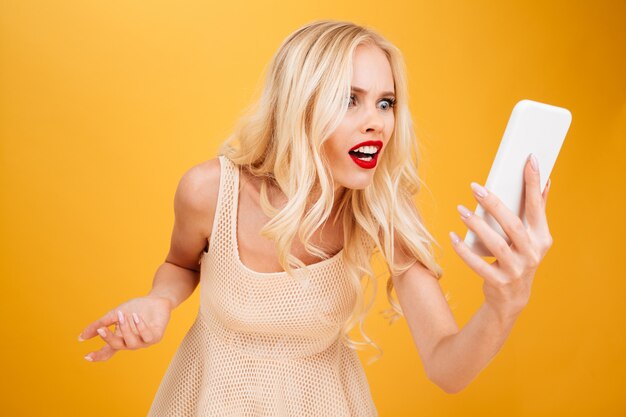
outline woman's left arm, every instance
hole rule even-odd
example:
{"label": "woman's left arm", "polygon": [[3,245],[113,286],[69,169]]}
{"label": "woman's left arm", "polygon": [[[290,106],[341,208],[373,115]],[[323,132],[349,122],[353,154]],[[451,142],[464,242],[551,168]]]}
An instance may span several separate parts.
{"label": "woman's left arm", "polygon": [[471,251],[456,235],[451,234],[455,251],[471,269],[484,279],[483,290],[485,299],[483,304],[467,324],[459,332],[450,320],[450,313],[439,304],[437,314],[445,314],[446,319],[437,318],[424,304],[435,298],[441,300],[440,292],[435,290],[431,279],[425,279],[423,268],[411,268],[399,277],[394,277],[394,284],[401,305],[430,379],[447,392],[454,393],[461,391],[487,366],[503,345],[519,315],[528,302],[535,273],[541,261],[552,244],[552,238],[549,232],[545,210],[549,186],[541,193],[539,173],[529,160],[524,168],[525,197],[525,211],[528,227],[493,194],[474,185],[474,194],[480,205],[497,220],[512,242],[511,246],[481,218],[459,208],[462,219],[476,234],[497,259],[491,264]]}

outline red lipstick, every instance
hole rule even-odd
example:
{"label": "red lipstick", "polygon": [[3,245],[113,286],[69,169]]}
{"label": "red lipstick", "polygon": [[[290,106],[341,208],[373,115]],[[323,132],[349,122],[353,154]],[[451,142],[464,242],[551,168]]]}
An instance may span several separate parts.
{"label": "red lipstick", "polygon": [[[378,140],[374,141],[366,141],[358,144],[349,150],[349,155],[352,159],[359,167],[367,169],[372,169],[376,167],[377,161],[378,156],[383,146],[383,142]],[[376,149],[374,153],[371,153],[371,149],[367,150],[370,152],[359,152],[356,150],[362,147],[375,147]]]}

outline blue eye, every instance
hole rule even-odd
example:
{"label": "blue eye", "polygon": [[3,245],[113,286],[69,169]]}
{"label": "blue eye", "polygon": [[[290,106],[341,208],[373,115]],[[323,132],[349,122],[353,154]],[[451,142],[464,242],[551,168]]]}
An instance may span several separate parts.
{"label": "blue eye", "polygon": [[388,99],[384,99],[380,102],[383,103],[387,103],[387,106],[382,110],[388,110],[394,107],[396,103],[396,100],[392,98]]}
{"label": "blue eye", "polygon": [[[394,98],[387,98],[380,101],[379,104],[382,103],[386,103],[386,106],[380,107],[379,108],[385,111],[386,111],[394,107],[396,103],[396,99]],[[351,95],[348,100],[348,107],[350,107],[354,106],[356,99],[355,95]]]}

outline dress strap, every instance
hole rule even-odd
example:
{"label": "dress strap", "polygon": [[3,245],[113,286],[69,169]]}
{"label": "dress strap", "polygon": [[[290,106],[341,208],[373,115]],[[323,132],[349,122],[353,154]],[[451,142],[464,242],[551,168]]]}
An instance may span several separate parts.
{"label": "dress strap", "polygon": [[234,243],[232,240],[232,231],[235,225],[237,205],[236,200],[238,196],[239,180],[239,171],[237,166],[224,155],[218,157],[220,164],[220,181],[215,215],[209,245],[209,251],[213,250],[218,259],[231,259],[233,255]]}

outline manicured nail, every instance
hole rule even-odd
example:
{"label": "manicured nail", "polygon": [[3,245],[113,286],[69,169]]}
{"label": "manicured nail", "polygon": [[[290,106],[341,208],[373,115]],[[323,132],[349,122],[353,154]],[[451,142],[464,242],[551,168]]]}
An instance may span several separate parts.
{"label": "manicured nail", "polygon": [[79,342],[83,342],[85,339],[82,338],[82,334],[83,333],[79,334],[78,339]]}
{"label": "manicured nail", "polygon": [[120,323],[120,325],[123,325],[125,322],[124,317],[121,311],[119,309],[118,312],[118,319]]}
{"label": "manicured nail", "polygon": [[139,324],[139,318],[137,314],[133,312],[132,315],[133,319],[136,324]]}
{"label": "manicured nail", "polygon": [[529,157],[531,162],[531,165],[534,171],[536,172],[539,170],[538,165],[538,161],[535,155],[531,153]]}
{"label": "manicured nail", "polygon": [[93,360],[89,355],[85,355],[87,356],[84,356],[84,359],[88,361],[93,362]]}
{"label": "manicured nail", "polygon": [[468,218],[471,216],[471,212],[464,206],[459,204],[457,207],[458,210],[462,217],[467,218]]}
{"label": "manicured nail", "polygon": [[106,337],[106,332],[104,328],[100,328],[98,329],[97,330],[98,334],[103,337]]}
{"label": "manicured nail", "polygon": [[480,197],[483,198],[487,196],[487,191],[485,188],[478,184],[474,182],[472,182],[471,185],[471,187],[476,194]]}
{"label": "manicured nail", "polygon": [[451,231],[449,234],[451,239],[454,244],[458,244],[460,242],[460,238],[459,237],[455,232]]}

